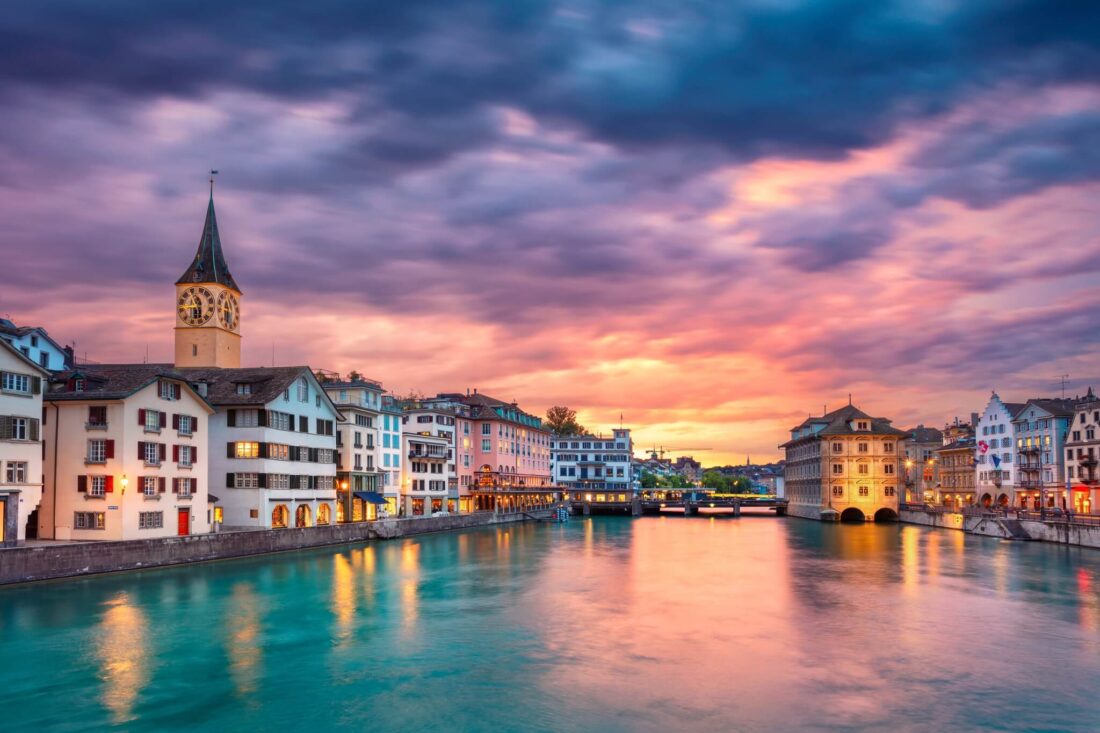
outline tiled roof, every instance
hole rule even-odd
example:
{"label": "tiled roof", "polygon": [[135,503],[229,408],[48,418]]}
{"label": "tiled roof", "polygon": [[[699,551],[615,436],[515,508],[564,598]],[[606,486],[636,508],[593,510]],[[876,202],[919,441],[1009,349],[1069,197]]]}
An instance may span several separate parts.
{"label": "tiled roof", "polygon": [[[848,405],[821,416],[808,418],[796,427],[795,430],[815,424],[826,424],[821,430],[793,439],[779,446],[782,448],[792,444],[819,436],[854,435],[889,435],[904,437],[907,433],[890,425],[886,418],[872,417],[852,405]],[[853,420],[870,420],[870,431],[857,431],[852,429],[849,424]]]}
{"label": "tiled roof", "polygon": [[217,225],[213,201],[211,194],[203,230],[194,260],[176,284],[202,283],[217,283],[241,292],[230,272],[223,253]]}
{"label": "tiled roof", "polygon": [[[292,386],[295,380],[303,375],[312,373],[308,366],[287,366],[283,367],[221,368],[192,367],[179,369],[186,379],[194,383],[203,382],[207,383],[207,400],[215,405],[252,405],[265,404],[275,399]],[[250,384],[253,391],[249,394],[237,394],[237,384]]]}
{"label": "tiled roof", "polygon": [[[124,399],[161,378],[165,378],[188,382],[188,376],[170,364],[97,364],[80,366],[56,374],[50,385],[51,389],[44,396],[44,401],[71,401]],[[69,380],[75,377],[84,378],[84,390],[77,391],[69,388]]]}
{"label": "tiled roof", "polygon": [[1034,405],[1046,411],[1054,416],[1072,416],[1075,410],[1076,404],[1076,400],[1072,399],[1050,398],[1038,398],[1030,400],[1018,410],[1013,413],[1014,417],[1022,413],[1025,408],[1029,406]]}
{"label": "tiled roof", "polygon": [[942,431],[938,429],[922,426],[924,425],[920,425],[908,431],[908,439],[921,443],[942,443],[943,437]]}

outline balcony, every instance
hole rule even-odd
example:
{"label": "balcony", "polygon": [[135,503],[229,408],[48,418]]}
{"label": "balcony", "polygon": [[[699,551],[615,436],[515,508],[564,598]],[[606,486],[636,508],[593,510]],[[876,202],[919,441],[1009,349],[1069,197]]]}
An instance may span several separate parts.
{"label": "balcony", "polygon": [[85,429],[89,431],[94,431],[107,430],[109,426],[107,422],[89,422],[91,421],[85,423]]}
{"label": "balcony", "polygon": [[444,460],[443,461],[451,459],[451,453],[449,450],[445,451],[426,451],[410,450],[407,456],[411,459]]}
{"label": "balcony", "polygon": [[1028,446],[1023,446],[1018,448],[1016,452],[1023,454],[1029,454],[1038,453],[1041,451],[1041,447],[1037,445],[1032,445]]}
{"label": "balcony", "polygon": [[1098,462],[1097,458],[1093,455],[1089,454],[1085,454],[1087,455],[1078,456],[1076,460],[1077,460],[1078,464],[1084,466],[1096,466]]}
{"label": "balcony", "polygon": [[1021,488],[1042,488],[1044,484],[1041,480],[1026,478],[1017,478],[1016,485]]}

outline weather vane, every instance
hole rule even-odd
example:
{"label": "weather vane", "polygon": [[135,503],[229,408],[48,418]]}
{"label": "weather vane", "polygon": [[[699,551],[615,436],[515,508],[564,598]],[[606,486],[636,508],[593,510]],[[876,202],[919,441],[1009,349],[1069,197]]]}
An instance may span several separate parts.
{"label": "weather vane", "polygon": [[210,190],[211,198],[213,193],[214,187],[215,177],[219,171],[215,169],[210,169],[210,176],[209,180],[210,184]]}

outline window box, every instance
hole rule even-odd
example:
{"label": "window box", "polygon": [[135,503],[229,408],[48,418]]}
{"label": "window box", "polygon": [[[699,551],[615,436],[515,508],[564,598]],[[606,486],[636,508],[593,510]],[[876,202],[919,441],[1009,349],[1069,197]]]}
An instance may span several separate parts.
{"label": "window box", "polygon": [[87,422],[85,425],[86,430],[107,430],[109,426],[107,423],[99,423]]}

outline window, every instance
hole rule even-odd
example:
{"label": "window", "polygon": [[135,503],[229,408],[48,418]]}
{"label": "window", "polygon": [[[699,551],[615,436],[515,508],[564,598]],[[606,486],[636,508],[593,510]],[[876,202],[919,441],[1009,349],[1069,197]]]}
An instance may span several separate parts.
{"label": "window", "polygon": [[861,421],[857,422],[857,430],[867,430],[869,429],[868,424],[868,422],[864,421]]}
{"label": "window", "polygon": [[859,453],[869,453],[869,444],[865,442],[861,442],[857,444],[857,448]]}
{"label": "window", "polygon": [[158,385],[160,398],[168,400],[178,399],[177,392],[178,386],[173,383],[166,381],[160,381]]}
{"label": "window", "polygon": [[884,467],[884,473],[887,475],[893,475],[895,472],[895,466],[892,464],[886,464]]}
{"label": "window", "polygon": [[235,442],[235,457],[240,458],[255,458],[259,457],[259,442]]}
{"label": "window", "polygon": [[146,476],[141,479],[141,489],[144,496],[154,496],[158,494],[158,477],[152,476]]}
{"label": "window", "polygon": [[73,528],[80,530],[101,530],[105,529],[105,513],[101,512],[74,512],[74,519]]}
{"label": "window", "polygon": [[832,464],[832,469],[833,475],[839,475],[843,474],[843,464],[836,463]]}
{"label": "window", "polygon": [[869,472],[869,468],[867,464],[860,464],[858,467],[858,473],[861,475],[867,475]]}
{"label": "window", "polygon": [[[283,444],[268,443],[267,446],[266,457],[270,459],[283,460],[289,460],[290,452],[290,446]],[[238,443],[238,447],[242,444]],[[248,444],[251,445],[258,445],[256,444]]]}
{"label": "window", "polygon": [[26,483],[27,471],[27,463],[18,461],[9,461],[6,465],[6,473],[5,475],[7,483]]}
{"label": "window", "polygon": [[250,383],[236,383],[236,394],[241,395],[249,395],[253,393],[253,385]]}
{"label": "window", "polygon": [[888,497],[892,497],[896,495],[896,491],[895,487],[889,486],[884,488],[884,495]]}
{"label": "window", "polygon": [[178,415],[178,435],[188,436],[192,435],[194,426],[193,424],[195,419],[191,416],[187,415]]}
{"label": "window", "polygon": [[883,447],[885,453],[894,453],[894,443],[890,442],[884,442]]}
{"label": "window", "polygon": [[268,474],[266,481],[266,487],[270,489],[290,489],[290,476],[285,474]]}
{"label": "window", "polygon": [[2,387],[3,391],[30,394],[31,381],[29,375],[17,374],[9,372],[4,372],[2,376]]}
{"label": "window", "polygon": [[869,495],[869,491],[868,487],[864,486],[860,486],[858,490],[859,496],[863,497],[867,497]]}
{"label": "window", "polygon": [[144,462],[148,465],[156,465],[160,463],[160,444],[151,442],[146,442],[142,444],[143,446],[143,454]]}
{"label": "window", "polygon": [[147,432],[159,432],[161,428],[160,419],[160,413],[155,410],[144,410],[144,430]]}
{"label": "window", "polygon": [[189,477],[179,478],[175,479],[176,487],[176,493],[183,497],[191,496],[193,493],[193,479]]}
{"label": "window", "polygon": [[833,486],[832,489],[832,495],[838,497],[843,496],[843,486]]}
{"label": "window", "polygon": [[331,449],[318,449],[317,456],[317,462],[328,464],[335,463],[335,452]]}
{"label": "window", "polygon": [[236,473],[234,476],[234,488],[259,488],[259,475],[256,473]]}
{"label": "window", "polygon": [[88,493],[93,496],[104,496],[106,492],[106,476],[89,476]]}
{"label": "window", "polygon": [[139,512],[139,529],[151,529],[163,527],[163,512]]}
{"label": "window", "polygon": [[297,398],[299,402],[307,403],[309,400],[309,388],[308,381],[304,376],[298,380],[297,387]]}
{"label": "window", "polygon": [[14,417],[10,419],[11,431],[10,438],[14,440],[28,440],[28,432],[29,418]]}
{"label": "window", "polygon": [[107,455],[106,446],[108,441],[100,439],[98,440],[89,440],[88,444],[87,463],[105,463]]}
{"label": "window", "polygon": [[234,424],[237,427],[254,427],[259,425],[259,411],[255,409],[247,409],[243,410],[236,410]]}
{"label": "window", "polygon": [[832,443],[833,453],[839,453],[843,452],[843,443],[837,442]]}
{"label": "window", "polygon": [[177,446],[179,459],[178,464],[183,467],[190,467],[193,461],[192,450],[192,446],[188,445],[180,445],[182,446]]}
{"label": "window", "polygon": [[483,452],[487,452],[491,451],[491,440],[487,439],[483,439],[481,442],[481,449]]}
{"label": "window", "polygon": [[88,427],[103,428],[107,426],[107,410],[106,406],[89,406]]}

